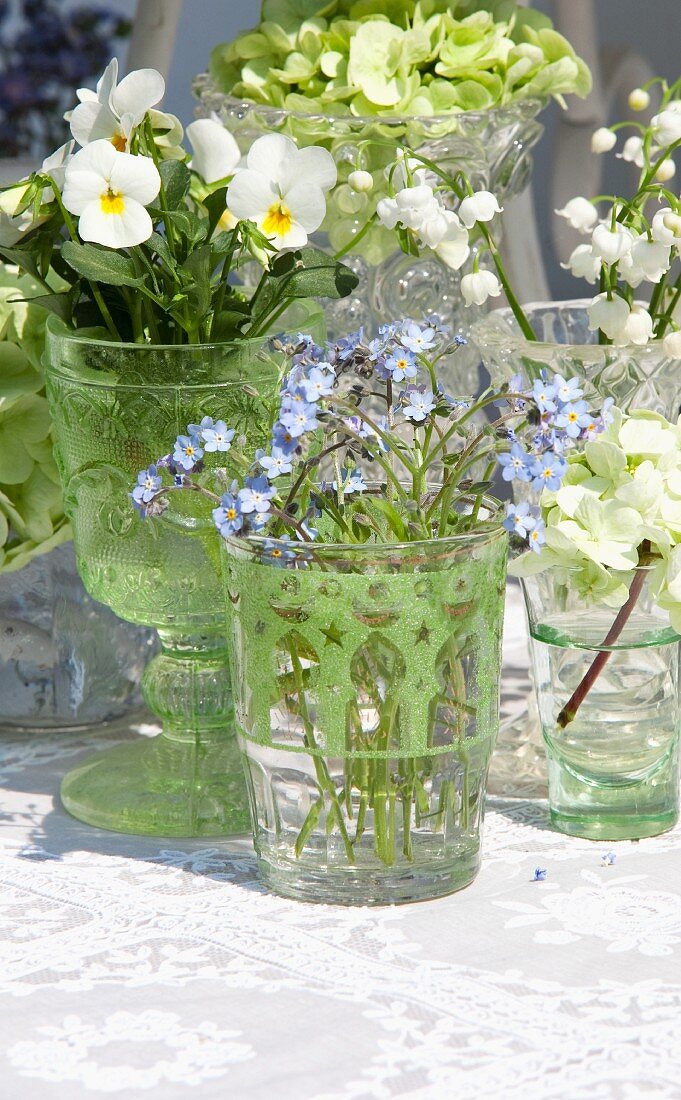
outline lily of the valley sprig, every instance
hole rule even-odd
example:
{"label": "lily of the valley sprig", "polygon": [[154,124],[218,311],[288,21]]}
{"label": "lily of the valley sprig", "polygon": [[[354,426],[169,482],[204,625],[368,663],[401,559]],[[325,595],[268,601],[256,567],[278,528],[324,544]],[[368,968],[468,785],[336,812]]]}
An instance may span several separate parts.
{"label": "lily of the valley sprig", "polygon": [[[664,339],[666,354],[681,358],[681,200],[667,185],[675,172],[674,154],[681,144],[681,80],[671,87],[657,80],[631,94],[630,103],[638,110],[650,103],[649,87],[660,84],[661,108],[647,126],[637,122],[622,123],[594,134],[593,152],[602,153],[615,147],[619,130],[632,126],[636,132],[617,155],[641,168],[638,188],[631,198],[607,195],[590,200],[578,195],[557,212],[590,240],[576,247],[566,266],[578,277],[599,288],[589,307],[589,325],[603,343],[644,345],[653,339]],[[480,305],[504,292],[526,339],[537,338],[507,275],[492,224],[502,209],[494,193],[476,189],[463,171],[451,174],[420,153],[403,150],[395,163],[387,169],[389,197],[379,200],[375,216],[385,228],[397,230],[403,250],[414,254],[428,248],[455,271],[463,268],[477,244],[472,269],[461,277],[461,290],[465,305]],[[370,184],[362,178],[355,184],[360,190]]]}
{"label": "lily of the valley sprig", "polygon": [[[161,344],[229,341],[263,333],[295,297],[342,297],[358,282],[351,270],[308,243],[309,234],[318,229],[325,217],[327,192],[336,184],[336,166],[328,151],[314,146],[301,150],[280,134],[256,139],[244,160],[235,139],[214,119],[199,119],[186,127],[193,155],[183,149],[183,127],[175,117],[156,109],[164,93],[164,79],[153,68],[135,71],[118,81],[118,65],[113,59],[94,90],[81,89],[69,118],[73,139],[46,160],[34,175],[0,192],[0,256],[41,282],[46,294],[34,301],[75,327],[104,326],[112,339]],[[256,259],[263,272],[256,289],[246,293],[239,271],[243,261]]]}
{"label": "lily of the valley sprig", "polygon": [[[499,462],[507,480],[517,476],[541,490],[546,484],[557,489],[567,468],[565,454],[576,439],[598,434],[603,425],[586,416],[575,380],[564,381],[560,397],[547,383],[524,393],[512,383],[500,391],[488,390],[475,402],[451,398],[440,386],[437,370],[439,360],[463,341],[431,317],[421,324],[408,320],[384,326],[376,339],[367,342],[360,331],[323,349],[305,336],[285,348],[290,366],[282,379],[279,405],[272,420],[270,446],[251,459],[232,452],[233,429],[208,417],[179,436],[172,451],[141,473],[130,497],[142,516],[162,516],[176,491],[200,492],[212,502],[214,523],[224,538],[265,535],[264,554],[276,563],[297,565],[314,552],[314,541],[347,543],[401,543],[449,536],[477,527],[489,513],[490,478]],[[544,543],[543,524],[536,506],[510,510],[504,525],[538,551]],[[501,408],[494,422],[482,424],[476,413],[495,404]],[[228,464],[238,475],[229,485]]]}

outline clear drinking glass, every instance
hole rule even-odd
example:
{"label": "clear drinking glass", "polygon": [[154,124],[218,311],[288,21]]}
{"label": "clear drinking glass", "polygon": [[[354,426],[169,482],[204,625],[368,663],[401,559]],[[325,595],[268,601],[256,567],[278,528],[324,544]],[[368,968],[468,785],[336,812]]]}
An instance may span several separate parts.
{"label": "clear drinking glass", "polygon": [[256,537],[230,540],[223,549],[224,577],[230,607],[237,729],[246,768],[260,872],[267,886],[288,897],[345,904],[384,904],[436,897],[467,886],[478,872],[488,766],[498,727],[500,660],[507,541],[503,529],[490,521],[475,532],[457,537],[403,545],[320,545],[281,552]]}
{"label": "clear drinking glass", "polygon": [[679,735],[680,717],[679,678],[679,637],[670,626],[667,614],[655,605],[649,590],[650,569],[636,570],[641,591],[630,617],[617,637],[618,609],[600,605],[585,606],[584,597],[559,580],[551,571],[523,580],[530,633],[530,647],[539,714],[547,755],[551,821],[559,831],[598,840],[629,839],[655,835],[674,827],[679,814]]}

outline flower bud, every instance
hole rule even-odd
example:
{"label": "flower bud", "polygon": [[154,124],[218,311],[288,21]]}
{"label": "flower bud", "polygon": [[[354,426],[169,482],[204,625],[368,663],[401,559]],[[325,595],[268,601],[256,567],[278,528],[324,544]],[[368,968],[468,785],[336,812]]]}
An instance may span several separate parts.
{"label": "flower bud", "polygon": [[638,87],[632,90],[628,98],[628,104],[630,109],[634,111],[644,111],[650,106],[650,94],[644,89]]}
{"label": "flower bud", "polygon": [[372,174],[364,170],[355,170],[349,174],[347,183],[355,192],[366,193],[370,192],[373,188],[374,183]]}
{"label": "flower bud", "polygon": [[681,215],[670,210],[663,215],[663,225],[676,237],[681,238]]}
{"label": "flower bud", "polygon": [[674,160],[671,158],[666,158],[660,164],[655,175],[655,180],[659,182],[666,182],[674,177],[676,170],[676,166]]}
{"label": "flower bud", "polygon": [[681,359],[681,331],[676,331],[667,334],[663,340],[663,348],[664,354],[674,359]]}
{"label": "flower bud", "polygon": [[617,141],[616,135],[608,127],[601,127],[592,134],[591,145],[592,152],[599,154],[606,153],[613,149]]}

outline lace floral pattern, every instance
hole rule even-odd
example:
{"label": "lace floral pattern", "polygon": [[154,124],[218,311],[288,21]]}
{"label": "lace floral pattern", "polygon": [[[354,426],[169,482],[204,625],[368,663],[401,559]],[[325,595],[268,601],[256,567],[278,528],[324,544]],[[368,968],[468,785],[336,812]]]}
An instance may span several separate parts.
{"label": "lace floral pattern", "polygon": [[[287,902],[262,891],[249,841],[159,840],[100,832],[78,824],[54,804],[59,775],[83,754],[123,736],[120,730],[60,742],[56,736],[5,745],[0,760],[6,790],[0,826],[0,1092],[13,1100],[77,1100],[97,1095],[177,1100],[187,1096],[338,1100],[442,1100],[540,1100],[657,1100],[678,1097],[678,1021],[681,1010],[681,830],[640,842],[600,845],[551,832],[544,803],[496,796],[488,804],[482,872],[471,888],[441,901],[394,909],[344,909]],[[536,867],[547,870],[544,881],[534,881]]]}

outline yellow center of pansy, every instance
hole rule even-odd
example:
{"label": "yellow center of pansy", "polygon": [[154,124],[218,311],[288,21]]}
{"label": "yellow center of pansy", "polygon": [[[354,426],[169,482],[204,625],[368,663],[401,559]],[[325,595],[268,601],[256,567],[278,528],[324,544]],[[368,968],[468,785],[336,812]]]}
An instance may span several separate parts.
{"label": "yellow center of pansy", "polygon": [[226,208],[218,221],[218,228],[226,232],[232,229],[237,225],[237,220],[228,207]]}
{"label": "yellow center of pansy", "polygon": [[124,134],[120,132],[116,132],[110,140],[115,149],[120,152],[125,152],[127,148],[127,140]]}
{"label": "yellow center of pansy", "polygon": [[270,206],[263,221],[262,228],[264,233],[269,236],[274,235],[285,236],[289,233],[292,223],[292,216],[290,211],[281,198]]}
{"label": "yellow center of pansy", "polygon": [[124,199],[122,194],[113,192],[110,188],[100,196],[100,205],[103,213],[109,215],[119,215],[123,213],[124,209]]}

